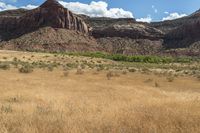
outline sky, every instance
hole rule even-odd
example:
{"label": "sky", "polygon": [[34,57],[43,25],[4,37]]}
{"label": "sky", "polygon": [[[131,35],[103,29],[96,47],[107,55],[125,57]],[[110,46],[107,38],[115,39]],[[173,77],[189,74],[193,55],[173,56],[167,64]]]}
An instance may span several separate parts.
{"label": "sky", "polygon": [[[150,22],[155,21],[159,21],[170,20],[186,16],[200,9],[200,0],[59,0],[60,3],[65,7],[71,10],[76,13],[88,15],[92,17],[102,17],[123,18],[134,18],[138,21]],[[0,0],[0,11],[19,8],[25,8],[30,9],[35,8],[44,2],[46,0]]]}

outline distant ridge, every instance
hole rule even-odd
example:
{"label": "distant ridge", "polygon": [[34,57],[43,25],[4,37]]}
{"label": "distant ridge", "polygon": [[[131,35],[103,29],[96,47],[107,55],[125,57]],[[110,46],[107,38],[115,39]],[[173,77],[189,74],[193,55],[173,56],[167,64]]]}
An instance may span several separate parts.
{"label": "distant ridge", "polygon": [[28,10],[20,9],[0,12],[0,48],[5,49],[29,51],[46,51],[67,52],[71,51],[75,52],[94,51],[101,51],[114,54],[137,55],[165,55],[180,56],[184,55],[188,56],[200,56],[200,29],[199,31],[200,23],[200,10],[199,10],[192,14],[185,17],[173,20],[149,23],[138,22],[133,18],[119,18],[91,17],[84,15],[75,14],[63,6],[56,0],[47,0],[40,6],[32,10]]}

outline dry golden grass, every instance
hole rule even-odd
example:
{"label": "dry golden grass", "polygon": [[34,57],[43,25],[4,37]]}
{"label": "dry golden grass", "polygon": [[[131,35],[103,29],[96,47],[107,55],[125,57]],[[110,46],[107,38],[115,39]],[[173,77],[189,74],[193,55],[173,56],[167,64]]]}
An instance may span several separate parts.
{"label": "dry golden grass", "polygon": [[[153,70],[147,67],[149,69],[142,69],[143,74],[139,73],[141,67],[134,68],[125,66],[120,70],[114,69],[113,66],[120,63],[111,61],[86,57],[77,57],[64,55],[41,53],[18,52],[10,51],[0,51],[0,61],[2,61],[0,72],[0,133],[200,133],[200,81],[196,78],[182,75],[178,77],[173,74],[175,70],[161,69],[157,69]],[[18,70],[19,66],[15,66],[6,63],[6,61],[11,61],[15,62],[17,60],[31,63],[34,62],[45,62],[50,63],[47,69],[39,69],[35,67],[33,73],[20,73]],[[76,68],[60,67],[68,63],[75,63],[81,67]],[[97,66],[92,70],[87,66],[87,62],[104,65],[106,66]],[[59,67],[52,67],[52,62],[60,63]],[[108,64],[112,67],[107,70]]]}
{"label": "dry golden grass", "polygon": [[[81,75],[77,75],[75,70],[70,71],[67,77],[63,76],[63,71],[60,69],[56,69],[52,72],[45,70],[37,69],[33,73],[27,74],[19,73],[17,69],[12,69],[8,70],[0,70],[0,133],[200,133],[200,83],[197,79],[189,77],[180,77],[172,82],[168,82],[166,77],[159,77],[150,74],[148,75],[136,73],[127,73],[126,75],[114,76],[109,81],[105,75],[109,72],[102,71],[95,75],[92,70],[86,71]],[[159,87],[155,87],[155,82],[159,84]]]}

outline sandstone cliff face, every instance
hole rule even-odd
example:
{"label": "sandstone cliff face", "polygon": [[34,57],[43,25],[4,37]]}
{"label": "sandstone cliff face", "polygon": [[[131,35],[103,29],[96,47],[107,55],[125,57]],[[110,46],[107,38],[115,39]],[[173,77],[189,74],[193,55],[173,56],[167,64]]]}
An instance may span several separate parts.
{"label": "sandstone cliff face", "polygon": [[95,38],[108,37],[125,37],[135,39],[144,39],[155,40],[160,39],[162,38],[164,34],[161,31],[151,27],[144,25],[136,23],[131,23],[133,24],[125,25],[114,25],[106,27],[100,27],[93,29],[92,34]]}
{"label": "sandstone cliff face", "polygon": [[0,43],[0,48],[2,49],[13,50],[32,51],[39,51],[58,52],[75,52],[80,51],[78,52],[95,51],[101,51],[102,49],[97,45],[96,41],[93,37],[87,36],[87,35],[83,33],[79,33],[73,30],[68,30],[60,28],[56,29],[51,27],[43,27],[45,28],[40,28],[40,29],[33,32],[28,33],[14,39],[10,39],[9,41],[4,41]]}
{"label": "sandstone cliff face", "polygon": [[0,46],[1,49],[17,50],[30,51],[35,51],[68,52],[77,51],[81,52],[86,51],[100,51],[101,49],[97,44],[96,40],[88,34],[89,29],[86,23],[78,16],[62,6],[55,0],[48,0],[38,8],[31,10],[16,10],[8,11],[0,13],[0,37],[1,41]]}
{"label": "sandstone cliff face", "polygon": [[198,20],[197,20],[191,23],[182,25],[183,26],[178,27],[178,28],[171,31],[167,34],[165,36],[165,41],[164,46],[167,48],[186,48],[190,46],[194,43],[200,41],[200,29],[199,31],[200,23],[200,19]]}
{"label": "sandstone cliff face", "polygon": [[26,12],[24,15],[15,17],[4,17],[6,16],[1,17],[0,22],[0,30],[12,33],[14,33],[17,35],[21,35],[38,29],[42,27],[46,27],[49,26],[55,28],[63,28],[71,30],[74,30],[83,33],[88,34],[88,27],[84,21],[83,20],[61,5],[55,0],[47,0],[46,2],[39,7],[35,9]]}
{"label": "sandstone cliff face", "polygon": [[162,48],[163,40],[164,35],[163,32],[157,29],[150,26],[146,23],[140,23],[135,21],[135,19],[129,18],[122,19],[104,18],[92,18],[84,16],[82,16],[86,23],[90,25],[92,27],[91,34],[97,41],[99,46],[101,46],[106,52],[118,54],[135,55],[151,55],[156,54],[160,52]]}

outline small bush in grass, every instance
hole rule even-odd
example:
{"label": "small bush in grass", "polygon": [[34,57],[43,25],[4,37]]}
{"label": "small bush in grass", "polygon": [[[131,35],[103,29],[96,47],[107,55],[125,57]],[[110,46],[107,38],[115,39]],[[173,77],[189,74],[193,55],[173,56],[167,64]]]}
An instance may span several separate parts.
{"label": "small bush in grass", "polygon": [[114,76],[116,77],[120,77],[120,74],[118,72],[114,72]]}
{"label": "small bush in grass", "polygon": [[81,75],[85,73],[84,72],[81,68],[78,68],[76,73],[77,75]]}
{"label": "small bush in grass", "polygon": [[146,80],[145,79],[144,83],[148,83],[153,82],[153,79],[150,78]]}
{"label": "small bush in grass", "polygon": [[98,65],[97,67],[97,71],[101,71],[104,70],[104,66],[102,65]]}
{"label": "small bush in grass", "polygon": [[85,69],[87,67],[83,64],[80,65],[81,69]]}
{"label": "small bush in grass", "polygon": [[0,69],[6,70],[10,69],[10,64],[6,63],[0,63]]}
{"label": "small bush in grass", "polygon": [[173,76],[169,76],[168,78],[167,76],[167,81],[169,82],[173,82],[174,81],[174,77]]}
{"label": "small bush in grass", "polygon": [[22,73],[29,73],[33,72],[33,67],[30,65],[23,65],[20,69],[19,67],[19,72]]}
{"label": "small bush in grass", "polygon": [[64,77],[68,77],[69,75],[69,71],[64,71],[63,73]]}
{"label": "small bush in grass", "polygon": [[63,67],[63,71],[67,71],[71,69],[69,67],[64,65]]}
{"label": "small bush in grass", "polygon": [[124,75],[128,74],[127,73],[127,70],[123,70],[122,73]]}
{"label": "small bush in grass", "polygon": [[129,68],[128,71],[133,73],[137,71],[136,70],[135,68]]}
{"label": "small bush in grass", "polygon": [[200,75],[197,75],[197,78],[200,82]]}
{"label": "small bush in grass", "polygon": [[143,74],[149,74],[150,72],[151,71],[147,68],[142,68],[142,70],[141,70]]}
{"label": "small bush in grass", "polygon": [[4,60],[8,59],[6,58],[8,57],[3,57]]}
{"label": "small bush in grass", "polygon": [[114,75],[115,74],[111,71],[109,71],[106,76],[109,81]]}
{"label": "small bush in grass", "polygon": [[160,87],[160,86],[156,81],[155,83],[155,87]]}
{"label": "small bush in grass", "polygon": [[47,69],[49,69],[47,70],[52,72],[54,70],[54,66],[52,65],[48,65]]}
{"label": "small bush in grass", "polygon": [[4,113],[12,113],[13,111],[12,107],[9,105],[2,105],[1,108],[1,112]]}
{"label": "small bush in grass", "polygon": [[15,56],[13,59],[13,62],[17,62],[18,60]]}

